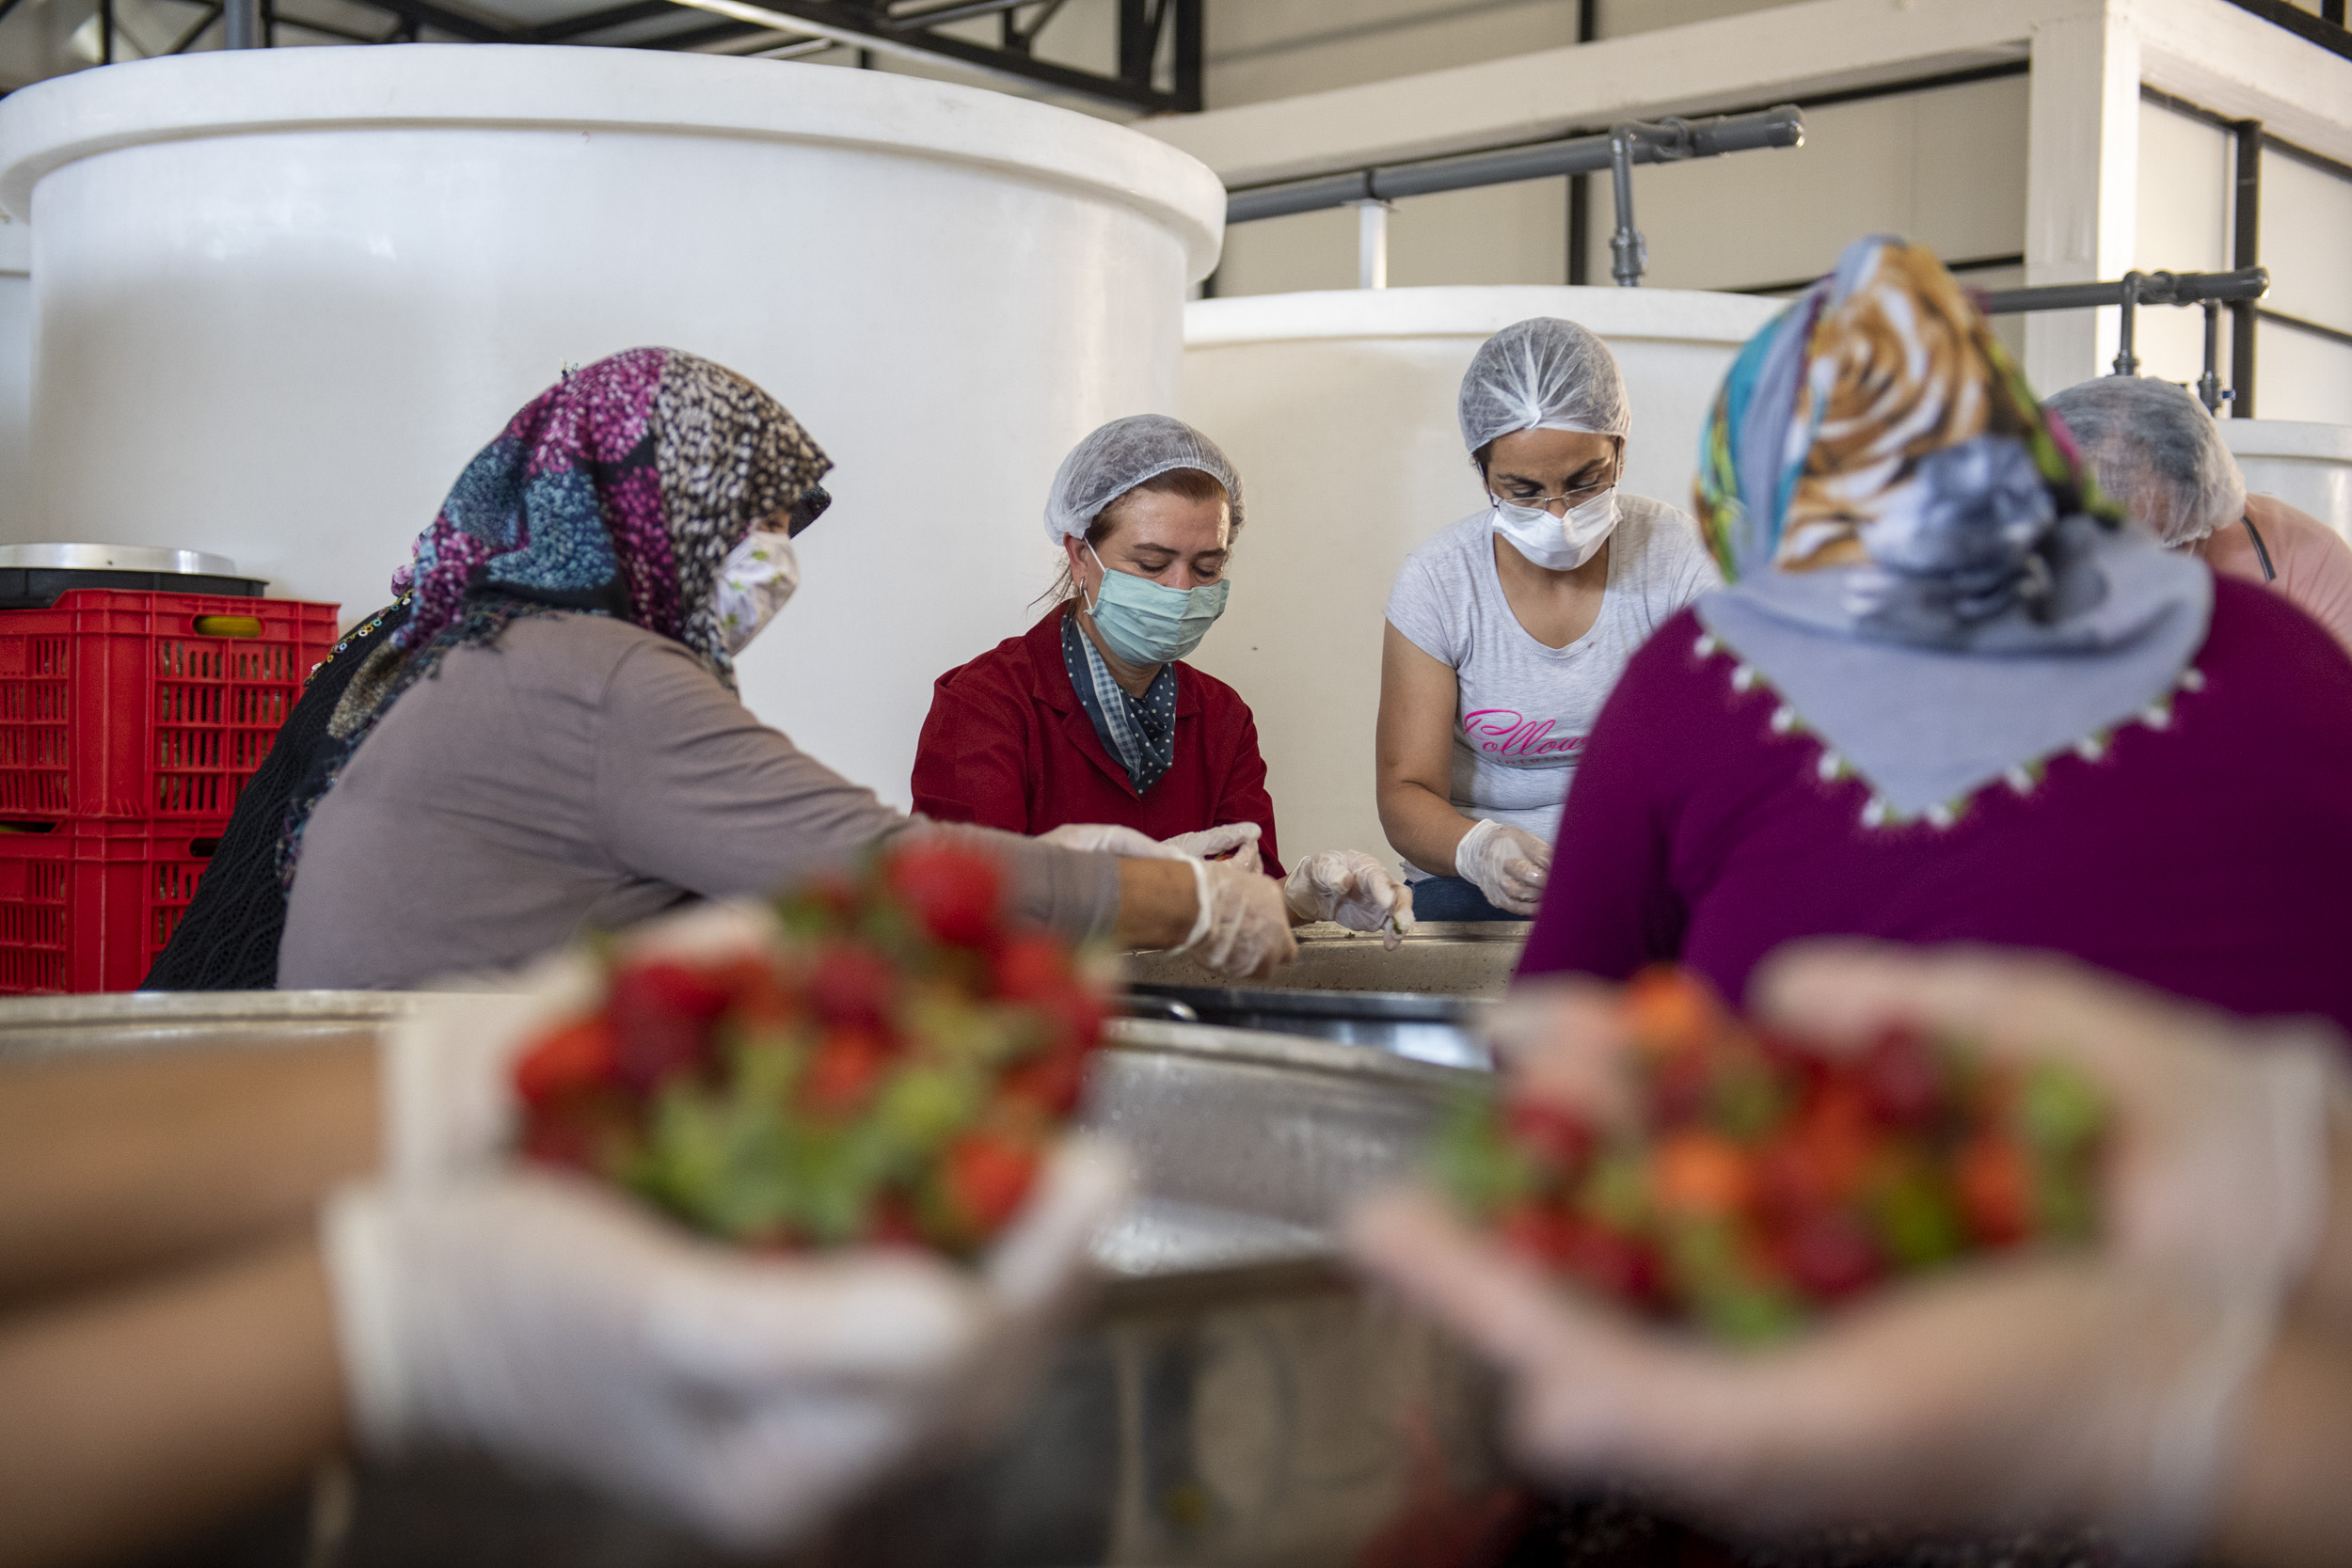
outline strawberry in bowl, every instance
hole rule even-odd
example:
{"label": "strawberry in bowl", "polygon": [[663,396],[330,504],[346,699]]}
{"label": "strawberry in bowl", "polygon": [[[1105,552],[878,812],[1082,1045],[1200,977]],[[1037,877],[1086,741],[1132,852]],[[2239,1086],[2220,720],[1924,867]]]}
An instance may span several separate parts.
{"label": "strawberry in bowl", "polygon": [[824,879],[787,894],[757,914],[726,911],[727,941],[603,943],[578,1003],[534,1035],[513,1069],[528,1160],[580,1170],[630,1191],[695,1230],[745,1246],[789,1251],[885,1242],[916,1243],[961,1259],[977,1254],[1023,1205],[1076,1105],[1108,1006],[1102,979],[1061,939],[1008,921],[1000,869],[983,853],[932,841],[885,852],[855,879]]}

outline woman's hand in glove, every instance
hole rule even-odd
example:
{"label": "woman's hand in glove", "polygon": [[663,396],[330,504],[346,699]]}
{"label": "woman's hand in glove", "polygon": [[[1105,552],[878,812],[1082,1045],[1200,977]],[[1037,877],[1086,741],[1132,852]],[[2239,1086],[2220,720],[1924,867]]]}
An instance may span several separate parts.
{"label": "woman's hand in glove", "polygon": [[1258,844],[1262,831],[1256,822],[1224,824],[1200,832],[1176,834],[1166,840],[1155,840],[1136,829],[1112,824],[1065,824],[1040,835],[1041,841],[1078,850],[1107,853],[1126,858],[1167,859],[1206,859],[1231,854],[1236,863],[1246,863],[1250,869],[1261,869]]}
{"label": "woman's hand in glove", "polygon": [[1472,882],[1490,904],[1516,914],[1533,918],[1540,905],[1552,857],[1551,847],[1526,832],[1491,819],[1481,819],[1463,838],[1455,848],[1455,874]]}
{"label": "woman's hand in glove", "polygon": [[1261,846],[1262,828],[1256,821],[1221,824],[1202,831],[1176,834],[1164,842],[1169,847],[1194,859],[1211,860],[1224,855],[1228,863],[1255,872],[1263,871]]}
{"label": "woman's hand in glove", "polygon": [[1332,920],[1358,931],[1382,931],[1384,947],[1393,951],[1414,926],[1411,892],[1369,854],[1349,850],[1325,850],[1308,856],[1294,867],[1283,886],[1284,902],[1300,923]]}
{"label": "woman's hand in glove", "polygon": [[1229,979],[1264,978],[1279,966],[1295,959],[1297,952],[1281,887],[1259,871],[1232,862],[1210,863],[1191,861],[1196,881],[1198,913],[1190,935],[1179,948],[1214,974]]}
{"label": "woman's hand in glove", "polygon": [[896,1251],[787,1259],[753,1257],[690,1237],[623,1196],[568,1177],[523,1171],[407,1190],[381,1183],[339,1194],[324,1216],[324,1239],[354,1423],[379,1452],[430,1444],[478,1445],[657,1507],[733,1549],[764,1550],[803,1532],[886,1468],[971,1419],[976,1407],[1000,1413],[1019,1390],[1008,1371],[1035,1368],[1051,1327],[1068,1307],[1091,1232],[1124,1200],[1127,1166],[1117,1153],[1078,1140],[1065,1146],[976,1277],[936,1259]]}
{"label": "woman's hand in glove", "polygon": [[[1577,1300],[1420,1194],[1381,1199],[1356,1215],[1352,1236],[1360,1259],[1499,1361],[1512,1388],[1521,1454],[1556,1480],[1627,1479],[1747,1528],[1864,1523],[2000,1528],[2060,1518],[2111,1525],[2157,1553],[2186,1550],[2208,1527],[2238,1446],[2246,1392],[2266,1355],[2280,1309],[2307,1281],[2328,1180],[2327,1106],[2344,1093],[2320,1045],[2289,1041],[2042,959],[1815,948],[1761,971],[1756,990],[1772,1022],[1834,1047],[1901,1023],[1964,1036],[1994,1054],[2062,1056],[2102,1083],[2114,1117],[2101,1203],[2106,1230],[2098,1250],[2045,1259],[2007,1259],[1891,1288],[1843,1311],[1785,1349],[1720,1352]],[[1514,1069],[1609,1117],[1627,1114],[1614,1064],[1629,1046],[1597,988],[1583,984],[1524,1001],[1502,1022]]]}
{"label": "woman's hand in glove", "polygon": [[1128,859],[1184,859],[1184,852],[1130,827],[1114,824],[1064,824],[1039,835],[1039,841],[1079,851],[1104,853]]}

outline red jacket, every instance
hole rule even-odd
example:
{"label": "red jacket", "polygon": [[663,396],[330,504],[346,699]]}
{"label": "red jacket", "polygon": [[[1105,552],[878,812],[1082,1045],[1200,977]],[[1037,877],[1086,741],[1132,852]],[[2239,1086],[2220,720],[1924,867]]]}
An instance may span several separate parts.
{"label": "red jacket", "polygon": [[1180,661],[1173,764],[1146,795],[1138,797],[1124,770],[1105,749],[1073,689],[1063,660],[1060,624],[1065,610],[1057,606],[1029,630],[936,679],[932,705],[921,732],[911,781],[914,810],[937,820],[973,823],[1032,835],[1070,823],[1125,824],[1158,839],[1241,820],[1261,824],[1263,868],[1280,878],[1273,812],[1251,711],[1232,688]]}

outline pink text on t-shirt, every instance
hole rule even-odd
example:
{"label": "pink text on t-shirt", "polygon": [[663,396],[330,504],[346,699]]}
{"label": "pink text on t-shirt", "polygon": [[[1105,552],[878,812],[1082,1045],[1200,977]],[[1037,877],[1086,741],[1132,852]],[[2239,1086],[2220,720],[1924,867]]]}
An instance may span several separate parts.
{"label": "pink text on t-shirt", "polygon": [[1526,720],[1517,709],[1481,709],[1466,715],[1461,722],[1464,733],[1481,752],[1493,755],[1529,757],[1562,754],[1580,751],[1586,737],[1581,735],[1551,737],[1556,720]]}

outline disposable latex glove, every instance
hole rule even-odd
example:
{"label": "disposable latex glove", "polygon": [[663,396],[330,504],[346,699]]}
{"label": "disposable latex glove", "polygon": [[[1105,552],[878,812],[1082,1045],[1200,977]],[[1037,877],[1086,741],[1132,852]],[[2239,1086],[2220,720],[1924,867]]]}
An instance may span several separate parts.
{"label": "disposable latex glove", "polygon": [[1458,844],[1455,852],[1455,874],[1472,882],[1490,903],[1510,912],[1532,918],[1538,911],[1552,857],[1551,847],[1526,832],[1488,818],[1478,821]]}
{"label": "disposable latex glove", "polygon": [[1333,920],[1355,931],[1382,931],[1384,947],[1393,951],[1414,926],[1410,890],[1370,855],[1351,850],[1325,850],[1308,856],[1294,867],[1283,886],[1284,902],[1298,919],[1305,922]]}
{"label": "disposable latex glove", "polygon": [[1188,953],[1203,967],[1228,979],[1263,978],[1296,957],[1296,946],[1280,887],[1258,870],[1231,862],[1212,863],[1189,861],[1195,875],[1199,911],[1190,934],[1177,951]]}
{"label": "disposable latex glove", "polygon": [[1390,1196],[1358,1212],[1349,1233],[1359,1261],[1482,1351],[1505,1375],[1511,1445],[1533,1474],[1564,1487],[1606,1479],[1655,1493],[1743,1532],[1864,1525],[2004,1531],[2063,1519],[2113,1520],[2151,1544],[2186,1543],[2160,1524],[2179,1499],[2162,1487],[2176,1476],[2204,1497],[2215,1468],[2210,1457],[2190,1475],[2158,1460],[2180,1431],[2191,1453],[2203,1447],[2201,1352],[2223,1333],[2227,1311],[2209,1296],[2172,1290],[2164,1275],[2078,1261],[1992,1267],[1864,1302],[1815,1335],[1769,1353],[1732,1352],[1635,1325],[1610,1309],[1580,1301],[1463,1226],[1432,1197]]}
{"label": "disposable latex glove", "polygon": [[1226,855],[1228,863],[1255,872],[1263,871],[1260,825],[1252,821],[1219,825],[1195,832],[1178,833],[1163,843],[1185,856],[1205,860]]}
{"label": "disposable latex glove", "polygon": [[661,1509],[732,1549],[766,1550],[798,1534],[898,1461],[1010,1402],[1082,1273],[1088,1238],[1125,1196],[1125,1163],[1102,1148],[1073,1141],[976,1276],[925,1254],[879,1250],[796,1259],[762,1259],[695,1240],[627,1198],[566,1176],[523,1172],[404,1189],[381,1183],[339,1194],[324,1216],[324,1238],[352,1408],[366,1445],[382,1453],[435,1444],[477,1445]]}
{"label": "disposable latex glove", "polygon": [[[1855,1306],[1792,1345],[1761,1354],[1727,1352],[1635,1325],[1544,1280],[1421,1194],[1396,1195],[1359,1212],[1352,1237],[1366,1264],[1501,1362],[1515,1396],[1518,1441],[1531,1465],[1557,1478],[1610,1476],[1654,1487],[1744,1528],[1872,1523],[2002,1528],[2062,1517],[2111,1524],[2154,1553],[2186,1549],[2205,1520],[2245,1384],[2265,1354],[2281,1303],[2305,1275],[2326,1204],[2326,1117],[2334,1069],[2314,1043],[2282,1041],[2045,960],[1880,952],[1820,952],[1773,966],[1756,987],[1774,1022],[1836,1047],[1901,1022],[1964,1033],[1994,1054],[2061,1056],[2099,1080],[2115,1117],[2102,1197],[2107,1231],[2095,1253],[1980,1265],[1892,1289]],[[1615,1065],[1628,1046],[1603,988],[1585,983],[1521,999],[1501,1018],[1502,1049],[1530,1093],[1581,1103],[1606,1120],[1629,1115]]]}
{"label": "disposable latex glove", "polygon": [[1258,845],[1262,830],[1254,821],[1222,825],[1196,832],[1182,833],[1158,841],[1137,830],[1116,824],[1065,824],[1038,836],[1046,842],[1079,850],[1108,853],[1126,858],[1208,859],[1230,854],[1233,863],[1253,869],[1263,869]]}
{"label": "disposable latex glove", "polygon": [[[546,1029],[593,1005],[600,990],[600,970],[586,955],[566,950],[509,977],[461,982],[469,987],[501,986],[437,995],[388,1031],[378,1057],[386,1176],[405,1185],[445,1180],[490,1168],[514,1140],[519,1114],[511,1076],[514,1062]],[[773,939],[776,918],[765,903],[743,900],[709,903],[637,928],[621,940],[625,953],[716,959],[759,949]]]}
{"label": "disposable latex glove", "polygon": [[1185,852],[1130,827],[1112,824],[1065,824],[1039,835],[1041,841],[1085,852],[1107,853],[1123,858],[1166,859],[1184,859]]}

